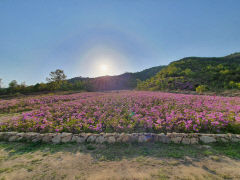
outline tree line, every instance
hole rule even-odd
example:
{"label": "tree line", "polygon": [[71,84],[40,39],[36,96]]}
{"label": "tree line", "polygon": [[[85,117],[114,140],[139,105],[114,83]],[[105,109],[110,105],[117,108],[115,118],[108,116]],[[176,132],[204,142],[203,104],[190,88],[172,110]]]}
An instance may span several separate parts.
{"label": "tree line", "polygon": [[66,80],[67,77],[62,69],[57,69],[57,70],[50,72],[49,77],[46,78],[47,82],[48,83],[38,83],[34,85],[27,86],[24,82],[19,84],[16,80],[13,80],[9,83],[7,88],[3,88],[2,85],[2,79],[0,79],[0,95],[7,95],[12,94],[10,95],[19,94],[26,94],[36,92],[47,92],[54,91],[79,90],[88,90],[89,86],[87,81],[78,81],[70,82]]}
{"label": "tree line", "polygon": [[149,68],[139,72],[131,73],[127,72],[123,74],[112,76],[105,76],[92,78],[78,77],[73,78],[67,80],[63,70],[57,69],[56,71],[50,72],[49,77],[46,77],[47,83],[38,83],[34,85],[28,86],[24,83],[19,84],[16,80],[10,81],[8,88],[0,88],[0,95],[8,95],[8,94],[12,95],[20,93],[21,94],[29,94],[37,92],[41,92],[64,91],[74,90],[93,91],[98,91],[119,90],[123,90],[132,89],[136,88],[137,84],[137,79],[141,80],[145,80],[153,76],[165,66],[157,66],[155,67]]}

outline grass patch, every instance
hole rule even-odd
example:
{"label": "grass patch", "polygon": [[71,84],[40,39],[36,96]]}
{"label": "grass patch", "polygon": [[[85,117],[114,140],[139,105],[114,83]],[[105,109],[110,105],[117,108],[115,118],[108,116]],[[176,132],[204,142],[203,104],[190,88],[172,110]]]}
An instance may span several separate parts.
{"label": "grass patch", "polygon": [[0,174],[3,173],[8,173],[14,170],[11,168],[0,168]]}
{"label": "grass patch", "polygon": [[73,144],[70,143],[66,144],[50,144],[38,143],[16,142],[0,142],[0,149],[4,149],[5,151],[9,152],[9,155],[19,155],[36,152],[37,151],[43,151],[43,152],[47,149],[50,153],[54,153],[57,152],[62,151],[68,147],[69,147]]}
{"label": "grass patch", "polygon": [[209,150],[205,150],[204,152],[203,150],[203,154],[207,156],[212,155],[213,155],[213,151]]}
{"label": "grass patch", "polygon": [[[8,153],[8,157],[4,157],[4,159],[9,158],[15,158],[21,155],[29,156],[29,160],[32,156],[31,157],[31,153],[38,151],[40,151],[44,157],[57,152],[69,152],[73,153],[78,152],[85,153],[89,153],[95,158],[101,160],[114,161],[124,159],[122,158],[151,157],[182,158],[186,156],[194,158],[199,158],[209,156],[216,156],[221,155],[236,159],[240,159],[240,143],[229,144],[223,143],[210,144],[209,147],[211,148],[207,148],[201,145],[193,145],[171,144],[154,143],[138,144],[137,143],[131,144],[122,143],[108,144],[100,144],[102,145],[95,144],[74,144],[76,143],[58,144],[54,145],[54,144],[28,143],[10,142],[0,142],[0,149],[2,149]],[[34,161],[38,162],[38,160],[32,160]]]}
{"label": "grass patch", "polygon": [[167,173],[165,172],[161,169],[160,169],[157,174],[154,174],[153,173],[152,178],[160,180],[165,180],[169,179],[169,176],[165,174]]}
{"label": "grass patch", "polygon": [[238,159],[240,159],[240,143],[217,143],[216,145],[215,143],[213,147],[212,145],[213,150],[219,154],[227,156],[231,158]]}
{"label": "grass patch", "polygon": [[89,151],[94,150],[97,148],[95,146],[91,144],[87,144],[86,146],[87,150],[91,150]]}

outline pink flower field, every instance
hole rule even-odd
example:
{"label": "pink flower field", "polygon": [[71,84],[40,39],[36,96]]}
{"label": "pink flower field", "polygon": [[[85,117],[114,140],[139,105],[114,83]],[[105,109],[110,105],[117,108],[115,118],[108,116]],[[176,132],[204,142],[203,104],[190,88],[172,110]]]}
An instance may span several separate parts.
{"label": "pink flower field", "polygon": [[240,133],[240,98],[236,97],[225,97],[211,96],[189,95],[155,92],[133,91],[120,91],[118,92],[109,92],[81,93],[69,95],[57,95],[32,97],[10,100],[0,100],[0,115],[4,115],[15,114],[8,120],[0,123],[0,131],[38,132],[44,133],[51,132],[70,132],[74,133],[85,132],[93,132],[97,133],[106,132],[153,132],[157,133],[176,132],[184,132],[223,133]]}

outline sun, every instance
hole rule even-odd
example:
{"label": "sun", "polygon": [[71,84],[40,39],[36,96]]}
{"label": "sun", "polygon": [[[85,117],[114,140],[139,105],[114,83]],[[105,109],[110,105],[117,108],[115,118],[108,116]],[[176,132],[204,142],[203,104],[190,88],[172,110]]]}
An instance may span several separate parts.
{"label": "sun", "polygon": [[108,70],[108,66],[104,64],[102,64],[101,66],[100,64],[100,69],[102,72],[106,72]]}

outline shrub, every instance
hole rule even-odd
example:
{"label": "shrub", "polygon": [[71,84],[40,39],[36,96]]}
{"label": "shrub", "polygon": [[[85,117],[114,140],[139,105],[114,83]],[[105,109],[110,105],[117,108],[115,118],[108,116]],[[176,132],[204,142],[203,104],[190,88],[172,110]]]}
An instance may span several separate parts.
{"label": "shrub", "polygon": [[196,88],[196,92],[200,94],[207,91],[207,86],[205,85],[200,85]]}
{"label": "shrub", "polygon": [[240,123],[234,122],[236,123],[229,123],[227,127],[227,132],[236,134],[240,134]]}

